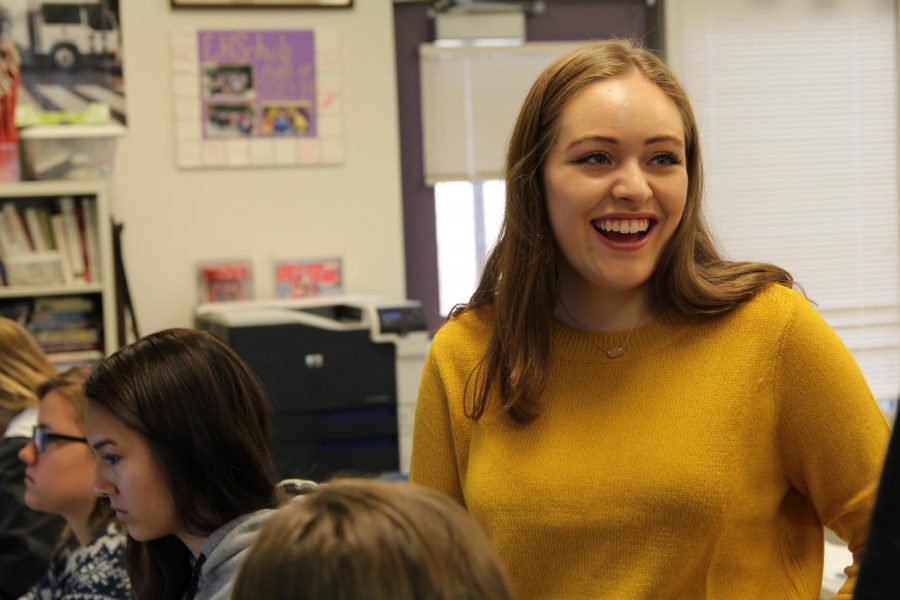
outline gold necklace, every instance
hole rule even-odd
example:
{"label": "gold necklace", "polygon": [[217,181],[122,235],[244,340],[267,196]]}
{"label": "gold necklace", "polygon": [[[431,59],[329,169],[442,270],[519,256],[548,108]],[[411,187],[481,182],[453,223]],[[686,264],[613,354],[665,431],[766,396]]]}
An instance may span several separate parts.
{"label": "gold necklace", "polygon": [[619,358],[624,354],[626,345],[632,333],[641,321],[640,319],[629,329],[622,344],[608,349],[602,346],[597,342],[593,338],[589,333],[589,329],[579,322],[565,305],[560,297],[559,302],[560,306],[572,322],[577,325],[578,329],[591,344],[605,353],[608,358],[613,359]]}

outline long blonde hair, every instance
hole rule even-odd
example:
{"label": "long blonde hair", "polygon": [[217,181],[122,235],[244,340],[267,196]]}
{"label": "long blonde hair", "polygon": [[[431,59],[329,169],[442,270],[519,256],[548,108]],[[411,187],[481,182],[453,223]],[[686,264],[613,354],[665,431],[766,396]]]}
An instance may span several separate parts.
{"label": "long blonde hair", "polygon": [[653,53],[625,40],[596,42],[571,51],[547,67],[533,85],[521,109],[508,146],[506,166],[507,201],[502,231],[470,302],[453,311],[454,317],[469,309],[482,308],[494,325],[487,351],[469,381],[474,392],[466,404],[466,414],[476,420],[483,414],[492,391],[500,395],[502,408],[518,421],[527,422],[537,415],[536,400],[546,385],[550,364],[550,329],[553,310],[557,301],[557,263],[559,255],[549,222],[541,170],[557,135],[559,120],[566,103],[592,83],[635,71],[658,86],[676,104],[684,124],[688,186],[684,216],[661,257],[653,278],[656,301],[662,308],[671,307],[689,319],[725,313],[754,295],[761,288],[772,283],[793,287],[793,279],[787,271],[771,264],[727,261],[720,256],[701,214],[702,166],[696,121],[686,93],[667,66]]}
{"label": "long blonde hair", "polygon": [[37,385],[55,374],[55,370],[35,340],[27,330],[15,321],[0,316],[0,433],[4,430],[14,417],[26,408],[37,406],[37,398],[34,391]]}

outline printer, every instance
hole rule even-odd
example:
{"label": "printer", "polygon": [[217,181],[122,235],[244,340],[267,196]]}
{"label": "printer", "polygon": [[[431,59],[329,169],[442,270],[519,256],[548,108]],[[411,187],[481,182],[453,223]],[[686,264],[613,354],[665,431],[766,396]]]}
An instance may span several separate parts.
{"label": "printer", "polygon": [[279,476],[324,480],[336,474],[376,474],[399,471],[408,473],[416,395],[429,341],[422,306],[418,301],[387,301],[378,297],[333,295],[299,299],[224,302],[199,305],[195,312],[195,327],[212,332],[232,347],[254,372],[271,400],[273,420],[273,454]]}

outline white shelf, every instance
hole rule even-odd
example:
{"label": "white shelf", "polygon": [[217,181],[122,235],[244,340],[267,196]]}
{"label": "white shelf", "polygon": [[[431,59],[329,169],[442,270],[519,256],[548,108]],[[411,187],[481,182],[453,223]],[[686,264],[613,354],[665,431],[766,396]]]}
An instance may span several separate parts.
{"label": "white shelf", "polygon": [[86,294],[103,292],[105,287],[100,283],[90,283],[92,284],[72,285],[30,286],[0,286],[0,299],[6,299],[23,298],[39,296],[56,296]]}
{"label": "white shelf", "polygon": [[98,294],[103,326],[103,353],[108,355],[117,349],[114,276],[112,253],[112,237],[107,192],[107,182],[101,179],[81,180],[26,181],[0,184],[0,204],[7,202],[23,202],[30,203],[32,199],[49,199],[54,205],[60,197],[92,196],[96,198],[97,217],[96,228],[98,234],[101,281],[63,285],[16,286],[0,287],[0,300],[31,299],[72,295]]}
{"label": "white shelf", "polygon": [[28,181],[0,184],[0,200],[46,196],[51,197],[81,195],[96,195],[103,192],[106,188],[106,181],[101,179],[93,180],[88,179],[84,180],[66,180]]}

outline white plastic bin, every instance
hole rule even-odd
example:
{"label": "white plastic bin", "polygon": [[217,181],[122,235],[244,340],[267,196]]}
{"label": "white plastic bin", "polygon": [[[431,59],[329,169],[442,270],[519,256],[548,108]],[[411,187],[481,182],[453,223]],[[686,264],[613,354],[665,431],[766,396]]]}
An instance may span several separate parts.
{"label": "white plastic bin", "polygon": [[8,257],[4,260],[8,282],[10,286],[56,285],[64,282],[62,257],[58,251],[26,254]]}
{"label": "white plastic bin", "polygon": [[22,129],[19,133],[21,144],[22,171],[25,178],[41,180],[62,179],[98,179],[107,177],[112,170],[114,158],[116,139],[125,132],[125,128],[116,122],[102,125],[68,125],[36,126]]}

